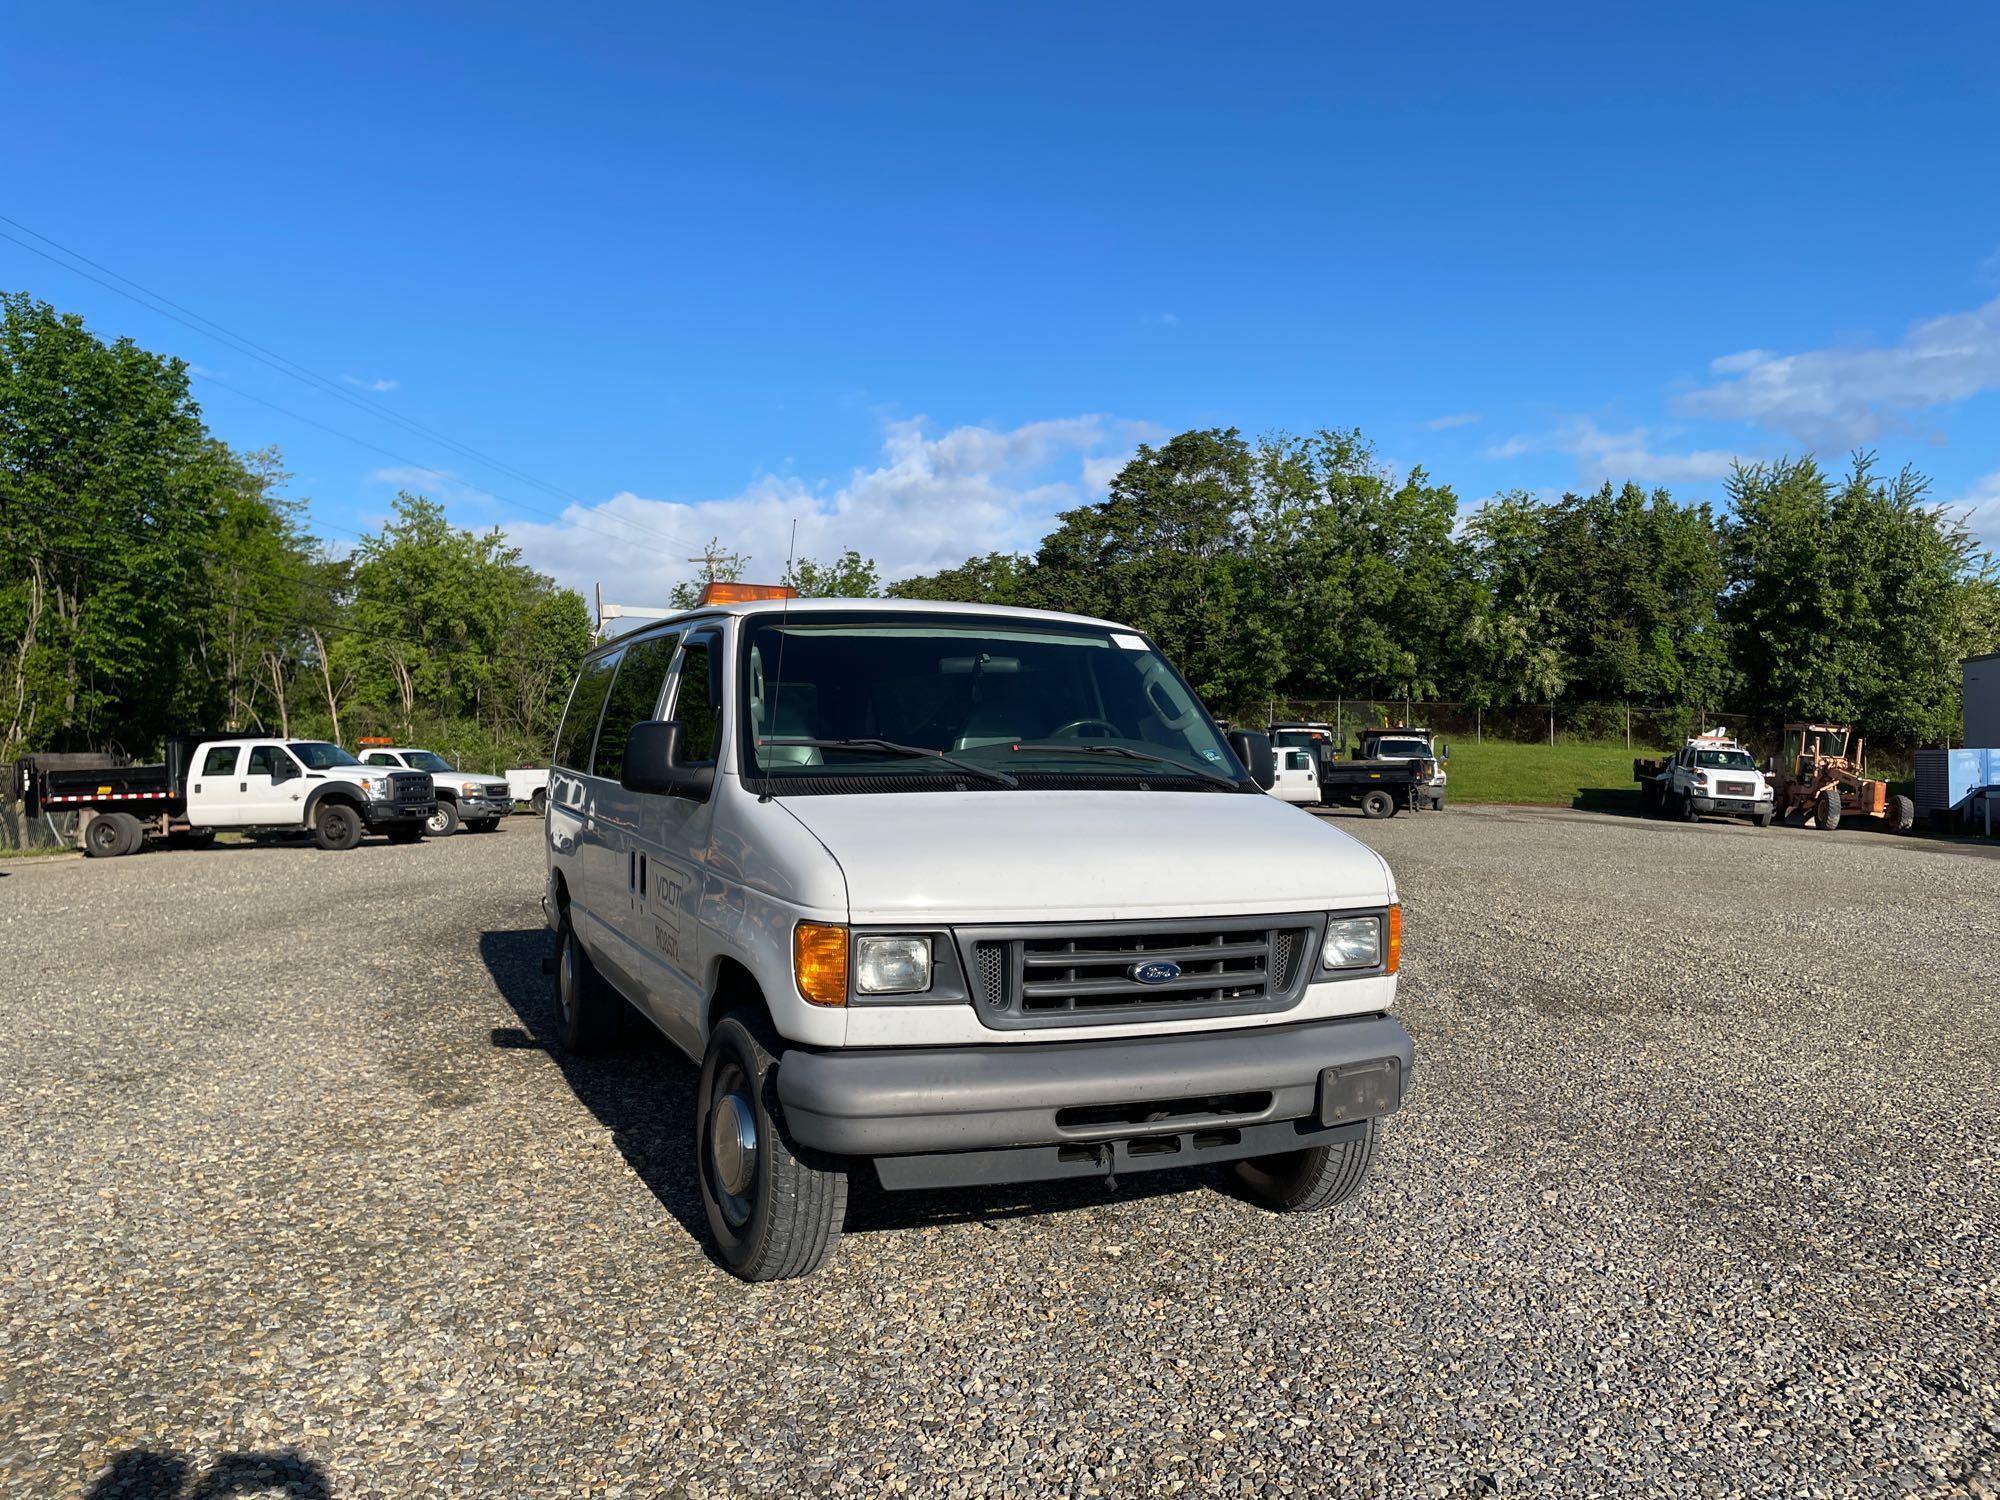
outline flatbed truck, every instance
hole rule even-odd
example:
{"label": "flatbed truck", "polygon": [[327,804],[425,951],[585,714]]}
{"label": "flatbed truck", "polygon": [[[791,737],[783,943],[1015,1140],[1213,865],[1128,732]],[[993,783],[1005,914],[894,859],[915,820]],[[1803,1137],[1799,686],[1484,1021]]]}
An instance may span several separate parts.
{"label": "flatbed truck", "polygon": [[436,805],[432,778],[421,771],[364,767],[343,748],[328,742],[257,736],[169,735],[162,763],[111,767],[65,768],[39,765],[31,755],[19,762],[17,791],[29,816],[62,813],[79,814],[77,841],[88,857],[114,857],[135,852],[149,840],[210,841],[221,828],[310,832],[321,849],[351,849],[367,830],[384,832],[393,842],[416,842]]}

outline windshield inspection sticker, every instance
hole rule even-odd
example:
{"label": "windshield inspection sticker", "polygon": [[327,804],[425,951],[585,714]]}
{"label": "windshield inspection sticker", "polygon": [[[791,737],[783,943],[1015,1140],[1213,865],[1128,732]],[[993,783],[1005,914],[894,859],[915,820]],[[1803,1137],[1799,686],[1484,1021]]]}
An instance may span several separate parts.
{"label": "windshield inspection sticker", "polygon": [[1143,651],[1147,649],[1145,641],[1139,636],[1123,633],[1113,633],[1112,639],[1117,646],[1128,651]]}

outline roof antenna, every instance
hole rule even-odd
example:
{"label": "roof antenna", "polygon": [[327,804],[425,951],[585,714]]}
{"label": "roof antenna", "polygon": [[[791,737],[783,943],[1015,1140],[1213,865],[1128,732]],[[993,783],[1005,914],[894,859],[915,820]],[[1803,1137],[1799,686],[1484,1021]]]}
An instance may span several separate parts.
{"label": "roof antenna", "polygon": [[[789,601],[796,588],[794,573],[796,550],[797,521],[795,516],[791,523],[786,570],[783,576],[787,589],[781,607],[780,637],[775,677],[772,683],[767,735],[776,735],[778,701],[783,682],[783,658],[788,637],[785,628],[788,617]],[[766,788],[760,795],[759,801],[769,801],[771,796],[766,780]]]}

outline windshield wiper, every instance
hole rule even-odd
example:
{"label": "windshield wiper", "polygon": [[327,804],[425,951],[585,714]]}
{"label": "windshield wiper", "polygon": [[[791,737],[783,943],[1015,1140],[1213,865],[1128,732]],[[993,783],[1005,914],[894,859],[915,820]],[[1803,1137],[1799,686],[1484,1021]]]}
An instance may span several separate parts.
{"label": "windshield wiper", "polygon": [[937,750],[876,738],[823,739],[806,737],[762,737],[756,742],[763,745],[802,747],[825,749],[874,749],[914,758],[934,759],[975,776],[1011,788],[1018,788],[1020,784],[1016,778],[998,769],[979,765]]}
{"label": "windshield wiper", "polygon": [[1113,755],[1165,765],[1185,774],[1202,777],[1236,790],[1241,785],[1237,780],[1211,768],[1195,765],[1175,758],[1136,749],[1125,745],[1098,741],[1015,742],[1011,748],[1016,751],[1041,752],[1068,751]]}

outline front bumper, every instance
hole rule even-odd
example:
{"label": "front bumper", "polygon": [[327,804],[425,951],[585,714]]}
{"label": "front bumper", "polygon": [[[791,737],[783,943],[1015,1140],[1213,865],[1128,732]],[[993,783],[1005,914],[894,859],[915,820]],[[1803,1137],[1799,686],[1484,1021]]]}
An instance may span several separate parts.
{"label": "front bumper", "polygon": [[1724,816],[1753,816],[1771,812],[1774,805],[1774,797],[1770,795],[1758,798],[1704,796],[1697,794],[1690,798],[1697,814]]}
{"label": "front bumper", "polygon": [[371,829],[427,821],[436,807],[434,800],[428,799],[422,801],[406,800],[394,801],[370,801],[363,810],[363,822]]}
{"label": "front bumper", "polygon": [[787,1051],[778,1069],[777,1090],[791,1135],[806,1147],[838,1155],[874,1158],[884,1187],[905,1188],[1095,1176],[1255,1156],[1331,1143],[1400,1106],[1411,1079],[1415,1048],[1407,1031],[1393,1017],[1372,1016],[1167,1036],[954,1048]]}
{"label": "front bumper", "polygon": [[512,800],[482,796],[477,797],[461,795],[456,802],[461,820],[470,820],[501,817],[510,814],[513,809]]}

